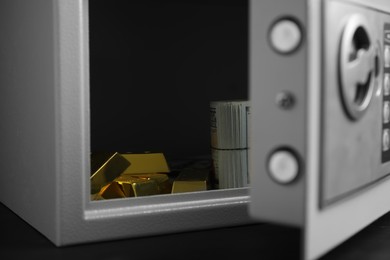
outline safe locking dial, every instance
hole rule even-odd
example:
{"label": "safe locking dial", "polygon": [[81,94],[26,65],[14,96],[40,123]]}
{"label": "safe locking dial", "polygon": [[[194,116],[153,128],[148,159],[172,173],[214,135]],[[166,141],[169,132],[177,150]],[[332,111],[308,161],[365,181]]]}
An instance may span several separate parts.
{"label": "safe locking dial", "polygon": [[363,16],[357,14],[350,17],[344,29],[340,44],[339,55],[339,67],[338,65],[340,84],[340,92],[343,105],[348,116],[353,120],[357,120],[362,116],[369,106],[374,90],[373,80],[375,76],[375,49],[373,46],[367,21]]}

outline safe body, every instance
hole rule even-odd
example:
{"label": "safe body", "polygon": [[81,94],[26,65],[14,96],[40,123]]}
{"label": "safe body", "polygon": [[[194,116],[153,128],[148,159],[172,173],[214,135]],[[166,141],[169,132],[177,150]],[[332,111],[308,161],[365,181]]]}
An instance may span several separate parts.
{"label": "safe body", "polygon": [[[389,20],[390,6],[386,0],[367,1],[359,0],[344,1],[298,0],[294,1],[272,0],[253,0],[249,2],[249,81],[248,86],[251,103],[250,154],[250,189],[243,188],[118,200],[90,201],[91,97],[89,26],[89,2],[85,0],[27,1],[10,0],[0,2],[1,31],[8,35],[0,43],[1,98],[0,107],[1,128],[0,201],[59,246],[105,240],[244,224],[259,221],[266,221],[302,227],[304,234],[302,243],[304,258],[311,259],[318,257],[337,245],[389,210],[388,201],[390,188],[388,164],[382,153],[382,133],[384,129],[382,110],[385,99],[382,90],[387,72],[383,55],[385,47],[382,28]],[[370,48],[362,35],[357,41],[356,50],[364,49],[359,56],[377,58],[378,68],[369,62],[361,71],[373,74],[361,99],[342,98],[343,88],[339,86],[343,73],[339,73],[342,36],[349,17],[355,14],[365,17]],[[296,178],[283,184],[275,180],[269,164],[273,154],[284,150],[298,169]],[[293,27],[292,49],[272,37],[273,28],[286,20],[290,31]],[[346,147],[352,151],[352,159],[369,158],[356,169],[353,163],[345,164],[349,159],[333,164]],[[339,147],[340,142],[348,137],[343,131],[355,132],[357,136]],[[293,107],[285,103],[286,94],[293,96]],[[372,95],[369,106],[364,107],[364,96]],[[359,27],[359,17],[356,28],[349,29],[354,33]],[[366,111],[360,115],[361,106]]]}
{"label": "safe body", "polygon": [[[1,56],[1,117],[3,121],[1,128],[2,155],[0,181],[1,185],[0,198],[4,204],[46,236],[58,246],[95,241],[114,239],[216,227],[230,225],[237,225],[251,222],[247,212],[249,197],[247,188],[222,191],[137,198],[126,200],[90,201],[90,99],[89,14],[88,1],[53,1],[49,0],[25,1],[11,1],[0,2],[2,22],[1,29],[6,37],[0,42]],[[107,91],[113,88],[108,86]]]}

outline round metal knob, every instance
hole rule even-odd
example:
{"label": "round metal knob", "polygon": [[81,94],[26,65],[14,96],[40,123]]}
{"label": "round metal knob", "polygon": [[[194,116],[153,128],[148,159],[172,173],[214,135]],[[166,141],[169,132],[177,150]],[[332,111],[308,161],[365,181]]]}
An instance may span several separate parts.
{"label": "round metal knob", "polygon": [[281,149],[275,151],[270,154],[268,161],[268,170],[270,175],[273,180],[280,184],[288,184],[292,182],[296,179],[299,174],[300,169],[298,159],[296,155],[291,150],[285,149]]}

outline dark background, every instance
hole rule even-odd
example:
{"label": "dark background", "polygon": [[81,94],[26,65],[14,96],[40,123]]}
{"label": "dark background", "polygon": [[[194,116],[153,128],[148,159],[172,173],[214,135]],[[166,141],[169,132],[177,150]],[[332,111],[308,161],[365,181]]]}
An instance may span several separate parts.
{"label": "dark background", "polygon": [[168,159],[182,159],[188,157],[210,155],[210,118],[209,107],[210,101],[232,99],[248,99],[248,1],[237,0],[183,1],[156,1],[94,0],[89,2],[90,27],[90,43],[91,145],[92,151],[120,151],[135,152],[146,151],[163,152]]}

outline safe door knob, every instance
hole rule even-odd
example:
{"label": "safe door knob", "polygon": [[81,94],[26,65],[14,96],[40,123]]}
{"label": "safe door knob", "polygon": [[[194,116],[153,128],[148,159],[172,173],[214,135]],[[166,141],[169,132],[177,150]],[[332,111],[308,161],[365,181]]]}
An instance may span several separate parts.
{"label": "safe door knob", "polygon": [[353,120],[357,120],[362,116],[369,106],[374,92],[375,62],[375,51],[370,36],[368,23],[363,16],[356,14],[349,18],[345,27],[341,38],[339,54],[339,62],[338,66],[340,83],[340,89],[341,99],[347,115]]}

